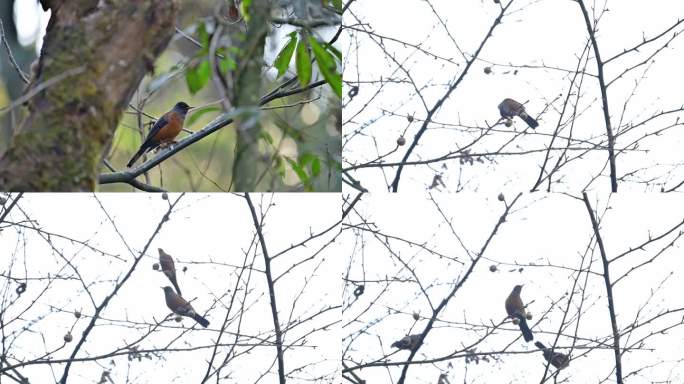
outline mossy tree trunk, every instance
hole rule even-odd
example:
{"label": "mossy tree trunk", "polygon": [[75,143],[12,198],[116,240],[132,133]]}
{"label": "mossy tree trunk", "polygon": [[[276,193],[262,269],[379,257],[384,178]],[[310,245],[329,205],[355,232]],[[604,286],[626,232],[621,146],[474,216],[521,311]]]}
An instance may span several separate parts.
{"label": "mossy tree trunk", "polygon": [[39,91],[22,106],[22,117],[9,147],[0,160],[0,189],[16,191],[95,191],[101,161],[108,148],[122,113],[145,74],[152,70],[155,59],[167,45],[173,35],[177,6],[175,1],[131,0],[104,1],[96,0],[40,0],[44,7],[53,10],[43,45],[38,70],[27,89],[27,94]]}
{"label": "mossy tree trunk", "polygon": [[270,24],[271,0],[253,0],[249,8],[250,17],[243,42],[240,46],[240,53],[237,61],[239,66],[235,76],[237,80],[235,88],[234,103],[237,108],[244,108],[252,111],[241,114],[241,118],[236,119],[237,135],[236,157],[233,167],[233,175],[236,191],[255,191],[258,174],[257,165],[261,162],[257,143],[261,132],[260,119],[252,115],[258,115],[258,104],[261,93],[263,60],[265,40],[268,33]]}

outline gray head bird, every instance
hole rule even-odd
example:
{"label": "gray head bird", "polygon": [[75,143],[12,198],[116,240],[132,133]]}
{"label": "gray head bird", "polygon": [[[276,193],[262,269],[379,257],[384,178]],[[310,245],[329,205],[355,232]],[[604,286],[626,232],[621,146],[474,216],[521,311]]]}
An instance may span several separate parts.
{"label": "gray head bird", "polygon": [[514,116],[518,116],[526,122],[529,127],[535,129],[539,124],[536,120],[527,114],[523,105],[515,100],[509,98],[505,98],[498,106],[498,108],[502,117],[511,120]]}
{"label": "gray head bird", "polygon": [[421,334],[415,334],[413,335],[408,335],[404,337],[400,340],[395,342],[390,346],[393,348],[397,348],[403,350],[412,350],[416,348],[420,339]]}
{"label": "gray head bird", "polygon": [[556,352],[550,349],[545,347],[541,342],[537,341],[535,344],[543,353],[544,359],[547,361],[553,366],[559,370],[561,370],[569,366],[570,359],[568,355],[563,354],[559,352]]}
{"label": "gray head bird", "polygon": [[209,321],[207,319],[196,313],[191,304],[179,295],[169,286],[166,286],[162,288],[164,289],[166,303],[169,309],[170,309],[175,313],[179,315],[188,317],[193,319],[205,328],[209,325]]}
{"label": "gray head bird", "polygon": [[533,340],[534,336],[526,321],[526,314],[525,307],[521,298],[520,295],[522,289],[522,285],[516,285],[505,301],[505,308],[508,315],[510,317],[518,320],[520,329],[526,342]]}

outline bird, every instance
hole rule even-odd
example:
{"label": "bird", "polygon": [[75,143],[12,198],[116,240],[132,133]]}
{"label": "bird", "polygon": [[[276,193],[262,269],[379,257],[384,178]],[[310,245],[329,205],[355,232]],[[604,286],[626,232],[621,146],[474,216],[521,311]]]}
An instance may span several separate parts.
{"label": "bird", "polygon": [[159,261],[161,270],[167,277],[175,288],[177,293],[182,296],[182,294],[177,282],[174,261],[172,257],[168,254],[164,252],[161,248],[158,248],[159,256]]}
{"label": "bird", "polygon": [[412,350],[416,348],[421,337],[421,334],[415,334],[413,335],[408,335],[404,337],[400,340],[395,342],[390,346],[393,348],[397,348],[401,350]]}
{"label": "bird", "polygon": [[175,143],[174,138],[181,132],[186,114],[191,107],[187,103],[180,101],[171,110],[163,115],[154,125],[141,145],[139,149],[127,164],[127,167],[131,167],[143,154],[149,151],[166,145]]}
{"label": "bird", "polygon": [[175,313],[179,315],[189,317],[193,319],[205,328],[209,325],[209,321],[207,319],[196,313],[191,304],[179,295],[169,286],[166,286],[162,288],[164,289],[166,303],[169,309],[170,309]]}
{"label": "bird", "polygon": [[543,353],[544,359],[552,365],[559,370],[561,370],[569,366],[570,359],[568,355],[563,354],[559,352],[556,352],[550,349],[545,347],[541,342],[538,341],[534,343]]}
{"label": "bird", "polygon": [[516,285],[505,301],[505,309],[510,318],[514,318],[518,320],[520,329],[526,342],[528,342],[534,339],[532,332],[527,323],[526,318],[526,314],[524,305],[520,296],[522,285]]}
{"label": "bird", "polygon": [[524,107],[521,103],[509,98],[505,98],[498,106],[498,108],[502,117],[507,119],[511,119],[515,116],[518,116],[526,122],[529,127],[534,129],[540,125],[535,119],[528,115]]}

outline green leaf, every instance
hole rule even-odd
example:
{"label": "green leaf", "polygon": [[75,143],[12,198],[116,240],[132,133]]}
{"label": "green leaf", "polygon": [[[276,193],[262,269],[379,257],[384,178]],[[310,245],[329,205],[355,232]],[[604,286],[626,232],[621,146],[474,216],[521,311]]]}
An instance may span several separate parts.
{"label": "green leaf", "polygon": [[308,176],[302,167],[296,162],[290,158],[289,157],[285,157],[286,160],[290,165],[294,172],[295,172],[302,183],[306,184],[310,181]]}
{"label": "green leaf", "polygon": [[198,29],[198,34],[199,42],[200,42],[203,49],[203,51],[208,51],[209,43],[210,36],[206,29],[206,26],[204,22],[203,22],[199,24]]}
{"label": "green leaf", "polygon": [[299,156],[299,165],[303,168],[310,164],[310,170],[311,170],[309,179],[316,176],[320,173],[320,169],[321,165],[320,160],[315,154],[309,153],[305,153]]}
{"label": "green leaf", "polygon": [[273,145],[274,141],[272,137],[267,131],[263,130],[259,132],[261,133],[260,134],[263,139],[271,145]]}
{"label": "green leaf", "polygon": [[316,156],[310,153],[305,153],[299,156],[299,164],[303,167],[310,163],[315,159],[316,159]]}
{"label": "green leaf", "polygon": [[249,22],[250,20],[249,8],[252,2],[252,0],[243,0],[240,4],[240,12],[243,16],[245,20],[245,21]]}
{"label": "green leaf", "polygon": [[186,119],[186,126],[190,126],[196,122],[199,118],[205,114],[213,112],[220,112],[221,110],[220,108],[216,107],[205,107],[203,108],[197,109],[192,111],[191,115]]}
{"label": "green leaf", "polygon": [[320,71],[323,76],[336,94],[341,98],[342,92],[342,78],[341,74],[337,72],[335,59],[333,55],[322,47],[316,40],[314,37],[309,37],[309,40]]}
{"label": "green leaf", "polygon": [[278,78],[280,78],[287,70],[296,46],[297,40],[296,32],[294,31],[288,34],[290,38],[288,42],[279,53],[275,60],[273,65],[278,71]]}
{"label": "green leaf", "polygon": [[237,63],[231,58],[227,57],[222,58],[224,59],[220,59],[219,64],[219,70],[220,70],[222,74],[226,74],[230,71],[234,71],[237,67]]}
{"label": "green leaf", "polygon": [[327,44],[324,44],[325,49],[329,51],[334,55],[335,55],[340,62],[342,59],[342,53],[338,49],[331,45],[326,43]]}
{"label": "green leaf", "polygon": [[276,171],[278,175],[282,178],[286,177],[285,176],[285,166],[281,156],[277,156],[275,157]]}
{"label": "green leaf", "polygon": [[203,60],[197,65],[188,69],[186,72],[186,82],[188,86],[190,93],[194,95],[204,87],[208,82],[210,77],[211,71],[208,60]]}
{"label": "green leaf", "polygon": [[311,167],[311,173],[312,177],[315,177],[319,175],[320,173],[321,168],[321,164],[320,159],[316,157],[312,162]]}
{"label": "green leaf", "polygon": [[306,40],[301,38],[297,44],[296,53],[296,68],[299,81],[302,86],[308,85],[311,79],[312,68],[311,67],[311,61]]}

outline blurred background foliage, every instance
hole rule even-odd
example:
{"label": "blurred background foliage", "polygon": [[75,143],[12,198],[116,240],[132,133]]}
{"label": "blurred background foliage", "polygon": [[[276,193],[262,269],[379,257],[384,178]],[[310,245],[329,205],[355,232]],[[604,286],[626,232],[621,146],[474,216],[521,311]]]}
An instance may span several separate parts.
{"label": "blurred background foliage", "polygon": [[[230,24],[235,15],[228,12],[233,1],[202,0],[198,1],[180,0],[180,14],[176,25],[177,31],[167,49],[154,63],[154,72],[145,77],[130,102],[131,107],[142,106],[143,115],[130,107],[122,116],[105,161],[119,172],[138,148],[152,121],[170,109],[177,101],[184,101],[196,108],[186,118],[185,129],[198,131],[221,113],[220,95],[211,77],[211,69],[207,64],[206,34],[212,34],[217,23]],[[340,191],[341,129],[341,103],[333,87],[328,84],[303,93],[272,101],[261,115],[263,131],[258,147],[263,155],[259,167],[261,178],[256,188],[260,191]],[[180,152],[137,179],[173,191],[229,191],[232,186],[232,166],[235,153],[236,135],[232,124]],[[44,13],[37,2],[24,0],[1,0],[0,13],[7,41],[14,57],[23,72],[30,76],[32,62],[36,60],[50,13]],[[301,28],[274,23],[266,42],[262,90],[264,94],[277,87],[283,79],[278,79],[279,71],[272,66],[279,52],[287,45],[293,31],[302,32]],[[22,95],[25,85],[9,61],[5,49],[0,47],[0,109]],[[4,151],[11,136],[13,113],[1,115],[0,152]],[[327,42],[337,31],[337,25],[312,28],[314,37],[320,42]],[[100,185],[100,191],[135,191],[133,187],[123,184]],[[293,59],[285,76],[292,77],[297,73]],[[228,72],[236,65],[228,60],[219,67]],[[223,47],[219,52],[230,58],[232,47]],[[324,79],[314,65],[313,81]],[[288,17],[292,7],[284,6],[281,16]],[[293,0],[291,5],[306,4],[306,0]],[[103,165],[101,174],[111,171]],[[179,140],[189,133],[180,133]]]}

